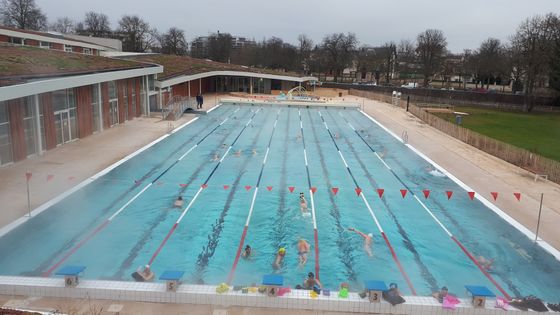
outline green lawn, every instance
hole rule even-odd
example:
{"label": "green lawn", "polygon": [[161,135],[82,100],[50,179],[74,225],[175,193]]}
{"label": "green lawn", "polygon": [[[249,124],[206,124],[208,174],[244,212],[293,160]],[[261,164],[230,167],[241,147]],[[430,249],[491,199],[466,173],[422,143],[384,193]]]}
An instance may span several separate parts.
{"label": "green lawn", "polygon": [[[470,114],[463,117],[463,126],[477,132],[488,136],[537,153],[541,155],[555,160],[560,161],[560,113],[528,113],[504,111],[492,109],[465,107],[456,107],[454,111],[465,112]],[[435,113],[434,114],[451,122],[455,122],[455,114]]]}

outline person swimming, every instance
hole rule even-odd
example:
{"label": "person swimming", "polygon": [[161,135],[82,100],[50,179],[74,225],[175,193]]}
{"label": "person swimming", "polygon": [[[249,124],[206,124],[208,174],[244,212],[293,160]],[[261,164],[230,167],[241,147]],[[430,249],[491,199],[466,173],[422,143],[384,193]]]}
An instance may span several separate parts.
{"label": "person swimming", "polygon": [[143,268],[139,267],[136,272],[133,273],[132,276],[136,281],[143,282],[149,282],[153,280],[155,276],[155,274],[151,271],[150,266],[151,265],[145,265]]}
{"label": "person swimming", "polygon": [[446,175],[440,171],[436,169],[431,167],[427,167],[426,170],[429,174],[435,177],[446,177]]}
{"label": "person swimming", "polygon": [[495,260],[494,258],[492,259],[488,259],[483,256],[478,256],[476,259],[479,265],[487,271],[491,269],[493,264]]}
{"label": "person swimming", "polygon": [[282,247],[277,251],[277,252],[274,263],[273,264],[273,269],[277,270],[278,268],[279,270],[283,262],[284,258],[286,254],[286,249]]}
{"label": "person swimming", "polygon": [[178,198],[176,199],[174,203],[174,207],[180,208],[181,207],[182,207],[184,202],[182,196],[178,196]]}
{"label": "person swimming", "polygon": [[306,279],[304,279],[303,284],[303,289],[312,290],[316,287],[319,289],[323,288],[321,282],[317,279],[315,277],[313,272],[309,272]]}
{"label": "person swimming", "polygon": [[210,160],[213,161],[218,161],[220,159],[219,154],[216,153],[212,156],[214,157]]}
{"label": "person swimming", "polygon": [[252,149],[252,151],[251,151],[253,156],[257,154],[257,150],[256,149]]}
{"label": "person swimming", "polygon": [[307,213],[308,209],[307,204],[307,200],[306,202],[305,196],[303,192],[301,192],[299,198],[300,206],[300,210],[302,213],[303,214]]}
{"label": "person swimming", "polygon": [[373,237],[372,233],[367,234],[360,232],[362,231],[357,230],[354,228],[348,228],[348,230],[356,233],[361,236],[364,240],[364,241],[363,245],[364,249],[368,255],[368,256],[372,257],[373,255],[372,248],[372,243]]}
{"label": "person swimming", "polygon": [[246,246],[242,254],[242,257],[246,258],[250,258],[248,257],[252,256],[252,249],[250,245],[246,245]]}
{"label": "person swimming", "polygon": [[299,239],[297,243],[298,256],[299,260],[299,265],[300,267],[306,264],[307,260],[307,255],[310,250],[310,244],[304,239]]}

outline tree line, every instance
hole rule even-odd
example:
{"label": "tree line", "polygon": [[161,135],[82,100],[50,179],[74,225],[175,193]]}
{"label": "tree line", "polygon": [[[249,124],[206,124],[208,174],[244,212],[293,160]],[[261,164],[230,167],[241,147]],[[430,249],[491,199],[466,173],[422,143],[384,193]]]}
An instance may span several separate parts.
{"label": "tree line", "polygon": [[61,17],[48,24],[46,16],[33,0],[1,0],[0,15],[3,24],[23,29],[45,30],[99,37],[117,38],[123,41],[123,51],[142,52],[152,51],[178,55],[190,54],[195,57],[250,66],[293,71],[309,74],[328,73],[337,81],[346,68],[353,67],[361,73],[373,72],[376,83],[390,83],[394,73],[398,73],[401,80],[421,79],[427,87],[436,75],[446,81],[458,73],[466,87],[466,77],[472,77],[474,83],[483,85],[513,83],[513,93],[523,91],[526,101],[525,110],[531,110],[534,104],[533,100],[538,88],[546,83],[556,91],[560,91],[560,16],[554,13],[533,16],[522,22],[506,43],[492,37],[485,39],[477,49],[466,49],[458,54],[452,54],[447,48],[447,38],[441,30],[428,29],[419,33],[414,40],[407,39],[387,42],[378,47],[360,45],[354,33],[336,33],[327,35],[317,44],[304,34],[299,35],[296,44],[287,43],[280,38],[274,37],[257,41],[249,41],[239,47],[233,47],[234,38],[227,33],[212,34],[206,38],[203,47],[194,45],[190,51],[183,30],[174,26],[162,34],[141,17],[134,15],[125,15],[118,21],[116,29],[111,28],[108,16],[99,12],[86,12],[82,21],[75,21],[67,17]]}

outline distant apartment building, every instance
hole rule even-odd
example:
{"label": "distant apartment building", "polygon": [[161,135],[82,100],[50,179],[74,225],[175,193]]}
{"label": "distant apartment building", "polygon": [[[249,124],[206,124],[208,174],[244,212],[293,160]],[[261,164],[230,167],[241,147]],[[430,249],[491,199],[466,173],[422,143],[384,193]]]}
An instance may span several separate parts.
{"label": "distant apartment building", "polygon": [[16,45],[37,47],[45,49],[49,49],[97,56],[102,55],[104,51],[113,51],[122,50],[122,44],[119,45],[120,41],[112,39],[106,39],[84,36],[45,32],[18,29],[4,26],[0,26],[0,43],[8,43]]}
{"label": "distant apartment building", "polygon": [[207,36],[200,36],[195,38],[191,43],[190,48],[192,56],[199,58],[209,58],[209,52],[210,40],[213,38],[219,38],[219,36],[231,36],[231,50],[241,49],[249,45],[254,45],[256,42],[245,37],[236,36],[232,36],[226,33],[217,33],[213,33]]}

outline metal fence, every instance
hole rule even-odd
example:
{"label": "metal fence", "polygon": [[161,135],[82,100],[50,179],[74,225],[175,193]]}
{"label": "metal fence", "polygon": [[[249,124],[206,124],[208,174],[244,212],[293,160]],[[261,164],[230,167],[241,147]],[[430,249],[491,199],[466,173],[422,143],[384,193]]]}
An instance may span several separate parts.
{"label": "metal fence", "polygon": [[[536,175],[546,175],[550,181],[560,184],[560,162],[550,159],[544,157],[529,151],[489,137],[460,126],[438,117],[426,111],[421,107],[410,102],[408,111],[429,125],[451,136],[494,156],[520,167]],[[349,89],[349,94],[376,100],[406,108],[406,96],[397,102],[393,102],[393,98],[385,94],[353,89]]]}

